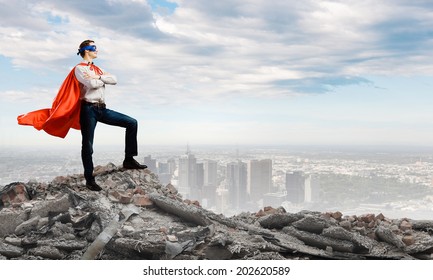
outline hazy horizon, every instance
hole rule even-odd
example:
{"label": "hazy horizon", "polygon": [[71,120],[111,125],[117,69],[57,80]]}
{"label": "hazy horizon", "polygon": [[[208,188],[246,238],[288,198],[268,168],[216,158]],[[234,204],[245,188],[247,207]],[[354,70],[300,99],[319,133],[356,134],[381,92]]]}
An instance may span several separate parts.
{"label": "hazy horizon", "polygon": [[[225,145],[215,146],[204,146],[188,145],[189,151],[194,154],[198,162],[213,160],[217,162],[219,170],[223,171],[227,163],[240,160],[246,163],[255,159],[272,159],[274,188],[281,190],[284,186],[284,173],[303,169],[310,174],[315,174],[325,181],[322,182],[327,199],[310,204],[286,205],[288,211],[295,212],[307,209],[325,211],[340,211],[344,214],[363,214],[370,212],[377,214],[382,213],[395,218],[406,216],[410,218],[430,219],[433,203],[433,150],[416,147],[402,149],[393,147],[322,147],[312,146],[300,148],[299,146],[268,147],[260,146],[229,146]],[[82,174],[82,165],[80,155],[80,146],[70,147],[21,147],[7,148],[0,151],[0,186],[17,181],[26,182],[30,180],[47,183],[56,177]],[[175,146],[140,146],[140,154],[136,158],[142,163],[145,156],[150,155],[159,162],[165,162],[172,157],[177,161],[187,150],[187,145],[177,145]],[[111,163],[120,166],[123,159],[123,145],[99,145],[95,147],[94,158],[95,165],[104,165]],[[358,182],[350,193],[358,193],[357,198],[351,196],[345,197],[346,189],[345,184],[353,185],[353,182]],[[395,194],[397,188],[399,194],[408,193],[391,201],[389,196]],[[381,196],[388,197],[388,203],[382,202]]]}

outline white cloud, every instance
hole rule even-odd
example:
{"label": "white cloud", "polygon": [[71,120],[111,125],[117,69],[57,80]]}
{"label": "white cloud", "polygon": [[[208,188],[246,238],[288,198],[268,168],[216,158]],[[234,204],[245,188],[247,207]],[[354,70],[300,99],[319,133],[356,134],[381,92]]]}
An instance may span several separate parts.
{"label": "white cloud", "polygon": [[[99,59],[94,62],[118,76],[120,82],[114,87],[107,87],[108,99],[113,105],[130,104],[135,108],[147,109],[156,106],[190,107],[202,104],[230,104],[236,98],[267,100],[277,97],[327,93],[338,87],[363,84],[371,85],[371,76],[433,76],[433,58],[430,53],[433,46],[432,30],[433,16],[428,1],[304,1],[227,0],[213,1],[191,0],[175,0],[178,6],[173,12],[160,14],[143,0],[56,1],[52,0],[14,1],[0,0],[0,41],[0,55],[11,60],[13,67],[33,70],[42,81],[47,73],[57,77],[58,82],[49,89],[38,88],[34,84],[32,91],[42,93],[29,96],[26,91],[7,91],[0,88],[0,98],[9,102],[45,102],[49,105],[56,91],[71,67],[81,59],[76,54],[79,43],[86,38],[94,39],[99,49]],[[347,120],[356,121],[358,116],[348,113]],[[214,132],[222,131],[223,125],[215,124]],[[249,130],[245,130],[244,134],[253,134],[254,123]],[[249,109],[241,106],[239,110],[247,114]],[[201,127],[191,124],[191,131]],[[269,126],[269,133],[278,127]]]}
{"label": "white cloud", "polygon": [[[399,5],[393,5],[389,2],[365,1],[262,1],[258,0],[240,1],[176,1],[178,7],[171,15],[157,15],[145,1],[46,1],[23,1],[5,2],[8,14],[18,14],[20,24],[8,17],[1,18],[0,40],[13,43],[13,48],[8,44],[0,46],[0,53],[11,58],[16,66],[35,68],[48,66],[58,70],[66,60],[72,65],[73,53],[80,41],[91,37],[102,45],[100,56],[106,68],[126,78],[127,91],[137,92],[140,88],[152,92],[158,91],[159,99],[180,100],[172,95],[195,100],[202,97],[229,95],[233,93],[244,94],[266,95],[303,93],[298,86],[282,88],[273,84],[277,81],[328,77],[359,76],[376,74],[432,73],[431,59],[426,51],[410,54],[386,46],[387,36],[386,22],[391,21],[396,23],[389,28],[406,29],[398,32],[410,33],[410,26],[399,24],[398,18],[404,9],[409,9],[413,14],[402,18],[415,21],[426,28],[431,21],[431,14],[425,8],[401,1]],[[432,43],[426,39],[418,42],[427,46]],[[49,20],[53,18],[58,20],[54,23]]]}

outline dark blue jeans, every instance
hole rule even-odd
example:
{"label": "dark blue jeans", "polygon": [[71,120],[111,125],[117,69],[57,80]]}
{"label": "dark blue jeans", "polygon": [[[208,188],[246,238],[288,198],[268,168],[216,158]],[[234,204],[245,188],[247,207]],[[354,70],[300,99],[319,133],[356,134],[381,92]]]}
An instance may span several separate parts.
{"label": "dark blue jeans", "polygon": [[93,150],[94,133],[97,122],[105,123],[106,124],[126,128],[125,139],[125,157],[130,157],[138,155],[137,140],[138,123],[137,120],[128,116],[106,108],[99,108],[87,103],[82,102],[80,116],[80,120],[82,139],[82,147],[81,154],[84,170],[84,176],[87,181],[94,180],[93,171],[94,167],[92,158]]}

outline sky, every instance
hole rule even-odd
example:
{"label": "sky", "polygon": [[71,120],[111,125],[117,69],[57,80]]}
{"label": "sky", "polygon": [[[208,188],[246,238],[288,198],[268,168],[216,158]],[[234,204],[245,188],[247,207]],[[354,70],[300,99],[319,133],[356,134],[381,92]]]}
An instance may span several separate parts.
{"label": "sky", "polygon": [[[106,87],[106,101],[109,108],[129,115],[139,121],[139,145],[392,145],[433,146],[433,5],[432,1],[404,0],[361,1],[229,0],[210,1],[192,0],[96,0],[92,1],[16,0],[0,0],[0,124],[2,128],[0,146],[56,146],[81,145],[80,131],[71,130],[65,139],[54,137],[28,126],[18,126],[16,117],[27,112],[49,107],[64,79],[72,68],[82,60],[76,55],[79,44],[86,39],[94,39],[99,51],[95,64],[118,77],[118,85]],[[98,124],[94,144],[123,144],[124,134],[121,128]]]}

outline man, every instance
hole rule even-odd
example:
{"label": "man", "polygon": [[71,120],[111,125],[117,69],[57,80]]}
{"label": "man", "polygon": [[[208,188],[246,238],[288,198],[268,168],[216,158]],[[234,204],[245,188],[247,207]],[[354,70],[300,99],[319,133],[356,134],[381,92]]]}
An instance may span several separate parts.
{"label": "man", "polygon": [[83,61],[73,68],[66,78],[52,104],[51,108],[42,109],[17,116],[18,125],[30,125],[39,130],[43,130],[49,134],[58,137],[65,138],[70,128],[81,129],[82,137],[82,149],[81,153],[84,169],[84,176],[86,180],[86,187],[93,191],[100,191],[101,187],[96,183],[93,174],[93,159],[92,161],[94,133],[97,122],[101,122],[107,124],[126,128],[125,143],[125,158],[123,162],[123,167],[127,169],[144,169],[148,166],[139,164],[133,157],[138,154],[137,141],[137,135],[138,125],[136,120],[123,114],[107,109],[105,103],[105,84],[115,85],[117,81],[115,76],[105,72],[92,63],[97,56],[98,52],[93,40],[87,40],[81,43],[77,54],[81,55]]}
{"label": "man", "polygon": [[93,40],[86,40],[81,43],[77,54],[81,55],[83,61],[75,67],[75,76],[79,83],[80,91],[81,108],[79,119],[81,128],[82,140],[82,147],[81,154],[84,170],[84,176],[86,180],[86,187],[93,191],[100,191],[101,187],[96,183],[93,174],[94,167],[92,158],[93,150],[94,133],[97,122],[105,123],[106,124],[126,128],[125,139],[125,158],[122,165],[126,169],[144,169],[148,166],[139,164],[133,157],[138,154],[137,135],[138,125],[137,120],[128,116],[106,108],[105,99],[105,85],[115,85],[117,81],[115,76],[102,70],[92,63],[98,57],[98,50]]}

